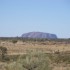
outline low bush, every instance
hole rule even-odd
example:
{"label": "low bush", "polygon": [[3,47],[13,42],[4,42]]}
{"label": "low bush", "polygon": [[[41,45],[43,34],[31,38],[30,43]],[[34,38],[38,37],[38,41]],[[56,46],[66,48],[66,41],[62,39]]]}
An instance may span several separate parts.
{"label": "low bush", "polygon": [[48,57],[44,54],[40,52],[29,52],[24,56],[25,55],[21,56],[18,56],[20,57],[16,60],[18,61],[15,61],[9,64],[5,67],[6,69],[7,70],[52,70],[52,68],[50,66],[50,62]]}

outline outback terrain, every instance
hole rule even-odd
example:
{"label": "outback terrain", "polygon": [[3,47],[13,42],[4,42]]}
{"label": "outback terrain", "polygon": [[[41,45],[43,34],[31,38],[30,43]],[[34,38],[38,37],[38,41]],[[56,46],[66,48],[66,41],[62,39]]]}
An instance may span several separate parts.
{"label": "outback terrain", "polygon": [[70,70],[70,39],[37,39],[25,38],[21,38],[15,37],[17,38],[0,38],[0,70]]}

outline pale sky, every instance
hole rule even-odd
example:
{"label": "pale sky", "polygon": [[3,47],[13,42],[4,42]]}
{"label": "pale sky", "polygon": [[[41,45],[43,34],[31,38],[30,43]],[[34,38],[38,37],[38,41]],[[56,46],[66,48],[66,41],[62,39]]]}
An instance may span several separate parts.
{"label": "pale sky", "polygon": [[16,36],[20,36],[24,33],[36,31],[50,33],[56,34],[59,38],[70,38],[70,0],[0,0],[0,37],[9,37],[7,36],[11,37],[14,36],[14,37]]}

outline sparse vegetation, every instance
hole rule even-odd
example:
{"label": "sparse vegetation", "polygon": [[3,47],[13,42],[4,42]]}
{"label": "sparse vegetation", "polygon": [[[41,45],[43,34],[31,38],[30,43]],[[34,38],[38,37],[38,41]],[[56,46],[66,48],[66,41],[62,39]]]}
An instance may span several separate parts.
{"label": "sparse vegetation", "polygon": [[[0,65],[1,69],[4,70],[47,70],[45,69],[49,70],[53,70],[51,69],[56,70],[62,70],[58,68],[60,68],[60,66],[67,69],[62,69],[65,70],[70,69],[69,66],[70,68],[70,39],[57,39],[55,40],[51,39],[53,40],[43,39],[34,39],[24,38],[26,39],[17,37],[15,38],[0,38],[0,63],[1,61]],[[54,67],[58,67],[57,69]]]}

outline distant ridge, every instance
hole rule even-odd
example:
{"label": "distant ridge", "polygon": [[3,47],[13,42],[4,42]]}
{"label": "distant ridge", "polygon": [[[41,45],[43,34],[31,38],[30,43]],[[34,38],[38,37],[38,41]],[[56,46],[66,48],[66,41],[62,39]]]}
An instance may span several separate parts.
{"label": "distant ridge", "polygon": [[57,36],[54,34],[47,33],[41,32],[30,32],[22,34],[22,36],[20,37],[27,38],[38,38],[43,39],[41,38],[53,39],[57,39]]}

